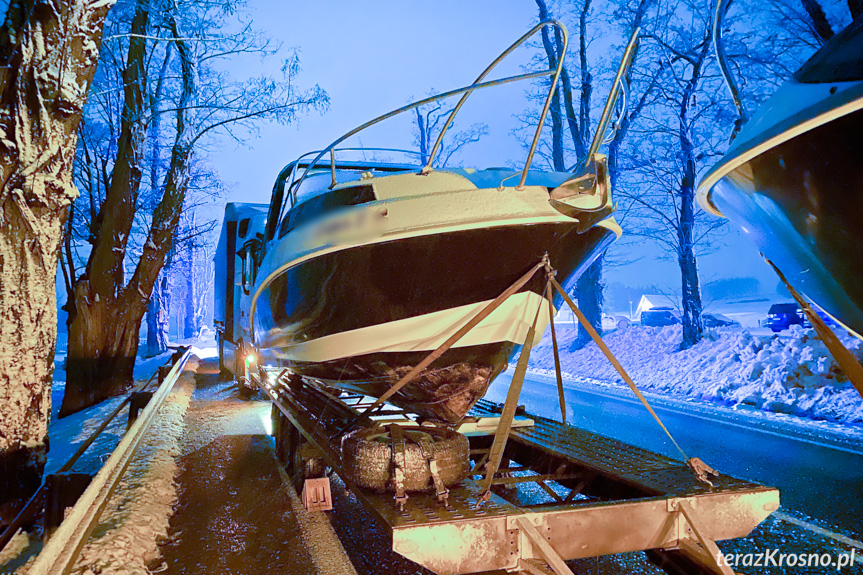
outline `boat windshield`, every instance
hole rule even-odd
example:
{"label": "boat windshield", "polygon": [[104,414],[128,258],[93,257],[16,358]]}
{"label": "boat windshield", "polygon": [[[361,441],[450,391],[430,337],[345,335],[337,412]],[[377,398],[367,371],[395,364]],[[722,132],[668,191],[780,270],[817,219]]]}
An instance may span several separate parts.
{"label": "boat windshield", "polygon": [[[372,148],[356,149],[344,148],[335,150],[338,154],[334,161],[314,166],[305,178],[300,177],[309,165],[310,159],[320,152],[309,152],[284,168],[277,179],[272,196],[266,232],[267,242],[275,236],[276,231],[280,229],[280,238],[290,226],[287,224],[290,211],[313,198],[320,196],[330,191],[335,185],[362,180],[363,172],[380,173],[389,173],[419,170],[418,152],[383,148]],[[364,156],[369,153],[374,155],[395,154],[408,157],[407,161],[370,160],[365,158],[359,160],[343,159],[345,152],[353,152]]]}

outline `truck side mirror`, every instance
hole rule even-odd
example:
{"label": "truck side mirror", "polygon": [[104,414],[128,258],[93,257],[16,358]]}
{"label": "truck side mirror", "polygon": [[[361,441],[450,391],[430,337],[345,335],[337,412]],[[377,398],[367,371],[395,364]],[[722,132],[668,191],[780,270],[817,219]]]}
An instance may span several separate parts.
{"label": "truck side mirror", "polygon": [[241,277],[241,283],[243,291],[245,295],[250,295],[250,291],[255,282],[256,278],[257,269],[259,265],[262,252],[263,243],[261,237],[256,237],[245,242],[237,254],[241,259],[242,264]]}

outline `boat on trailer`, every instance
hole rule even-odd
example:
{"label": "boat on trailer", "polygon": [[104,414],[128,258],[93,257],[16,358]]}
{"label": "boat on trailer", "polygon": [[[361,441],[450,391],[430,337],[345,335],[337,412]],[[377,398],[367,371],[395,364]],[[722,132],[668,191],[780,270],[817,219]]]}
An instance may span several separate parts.
{"label": "boat on trailer", "polygon": [[863,167],[858,154],[863,144],[863,21],[858,20],[828,42],[761,106],[755,116],[743,127],[722,159],[703,177],[697,196],[702,207],[717,216],[726,216],[745,232],[793,286],[856,334],[863,334],[863,223]]}
{"label": "boat on trailer", "polygon": [[[378,398],[525,274],[547,258],[564,287],[571,289],[579,276],[622,232],[614,218],[605,158],[597,152],[614,109],[620,82],[616,82],[587,158],[574,173],[529,170],[563,61],[564,47],[556,68],[492,81],[482,80],[503,58],[542,27],[541,23],[512,45],[469,86],[416,102],[364,124],[320,151],[307,154],[285,167],[276,180],[262,238],[244,254],[254,272],[241,277],[242,289],[250,291],[248,337],[262,364],[282,366],[306,381]],[[560,299],[546,299],[544,274],[537,274],[394,395],[389,401],[428,420],[455,423],[464,417],[523,343],[537,314],[535,344],[550,320],[548,305],[559,306]],[[523,169],[434,168],[434,158],[447,129],[471,92],[515,81],[552,75],[551,87]],[[424,164],[416,157],[403,162],[346,160],[351,150],[337,147],[354,134],[389,117],[447,97],[462,94]],[[366,148],[360,152],[375,155],[392,151]]]}

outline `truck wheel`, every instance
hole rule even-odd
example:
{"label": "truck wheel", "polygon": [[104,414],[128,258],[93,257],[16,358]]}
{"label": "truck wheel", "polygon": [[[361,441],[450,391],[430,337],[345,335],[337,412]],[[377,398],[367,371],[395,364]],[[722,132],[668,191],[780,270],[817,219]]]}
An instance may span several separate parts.
{"label": "truck wheel", "polygon": [[[430,446],[443,484],[448,486],[458,483],[467,477],[470,471],[469,453],[470,449],[467,437],[451,430],[443,428],[411,426],[403,428],[405,440],[405,490],[410,491],[422,491],[433,487],[428,461],[420,446],[420,441]],[[350,478],[359,486],[377,491],[394,491],[392,438],[387,428],[361,428],[342,438],[342,462]]]}
{"label": "truck wheel", "polygon": [[271,420],[272,436],[274,437],[276,454],[278,460],[284,464],[286,460],[285,455],[285,445],[283,431],[290,423],[284,415],[273,402],[271,410]]}

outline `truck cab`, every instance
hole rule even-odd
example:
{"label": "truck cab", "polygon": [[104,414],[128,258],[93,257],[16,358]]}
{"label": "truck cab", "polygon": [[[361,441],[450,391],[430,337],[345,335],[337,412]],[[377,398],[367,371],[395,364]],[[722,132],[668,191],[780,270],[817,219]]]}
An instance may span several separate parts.
{"label": "truck cab", "polygon": [[225,209],[225,214],[215,255],[214,322],[218,333],[220,372],[225,377],[244,378],[248,363],[256,361],[251,341],[251,330],[249,312],[257,272],[261,257],[268,206],[264,204],[228,203]]}

